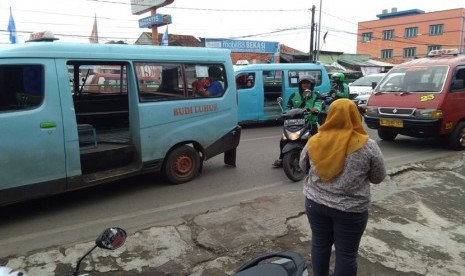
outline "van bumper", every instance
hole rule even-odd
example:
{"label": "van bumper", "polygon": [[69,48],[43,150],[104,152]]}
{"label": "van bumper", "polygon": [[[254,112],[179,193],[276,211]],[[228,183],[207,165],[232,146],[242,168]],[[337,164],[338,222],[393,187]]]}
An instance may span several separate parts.
{"label": "van bumper", "polygon": [[[408,119],[394,118],[388,117],[384,118],[369,116],[365,114],[364,120],[369,129],[375,129],[388,130],[400,134],[408,136],[421,138],[430,137],[436,137],[440,135],[441,126],[443,119]],[[380,119],[401,119],[403,122],[403,128],[394,127],[390,127],[380,126]]]}
{"label": "van bumper", "polygon": [[237,126],[211,145],[205,149],[205,159],[208,159],[215,156],[228,151],[236,149],[238,146],[240,141],[241,131],[241,126],[237,125]]}

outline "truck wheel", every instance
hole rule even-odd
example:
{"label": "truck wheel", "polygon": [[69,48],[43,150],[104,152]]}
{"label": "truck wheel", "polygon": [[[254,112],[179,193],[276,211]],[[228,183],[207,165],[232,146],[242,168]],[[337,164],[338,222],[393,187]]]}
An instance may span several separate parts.
{"label": "truck wheel", "polygon": [[387,141],[392,141],[397,137],[397,133],[391,131],[385,130],[381,130],[379,128],[378,132],[378,135],[380,139]]}
{"label": "truck wheel", "polygon": [[283,168],[286,175],[289,179],[295,182],[299,181],[303,179],[305,175],[305,172],[301,170],[300,165],[299,167],[300,152],[301,148],[296,148],[284,154],[283,159]]}
{"label": "truck wheel", "polygon": [[461,150],[465,149],[465,122],[459,122],[456,126],[454,130],[449,136],[449,147],[455,150]]}
{"label": "truck wheel", "polygon": [[195,178],[199,172],[200,164],[200,157],[197,151],[193,148],[186,145],[182,145],[177,147],[170,152],[165,160],[164,167],[164,173],[169,182],[173,184],[178,184],[187,182]]}

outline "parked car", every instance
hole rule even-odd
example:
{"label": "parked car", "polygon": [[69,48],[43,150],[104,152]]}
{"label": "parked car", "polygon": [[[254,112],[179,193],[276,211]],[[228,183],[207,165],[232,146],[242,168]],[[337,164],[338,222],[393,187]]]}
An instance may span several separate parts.
{"label": "parked car", "polygon": [[364,76],[360,78],[349,84],[350,99],[354,99],[358,96],[360,95],[371,94],[372,91],[374,87],[373,88],[373,83],[379,83],[379,81],[387,74],[385,73],[375,73],[377,74],[372,74]]}
{"label": "parked car", "polygon": [[[390,74],[385,78],[383,77],[387,74],[386,73],[382,73],[383,76],[378,80],[376,82],[372,82],[372,86],[373,85],[377,86],[377,84],[382,83],[382,84],[386,91],[395,91],[399,88],[397,88],[402,82],[404,74],[394,73]],[[353,99],[354,101],[357,105],[362,114],[364,114],[365,110],[368,100],[376,87],[373,87],[373,88],[366,92],[361,93]]]}
{"label": "parked car", "polygon": [[122,92],[127,93],[126,75],[115,74],[109,73],[96,73],[88,76],[85,80],[83,91],[90,93],[118,93]]}

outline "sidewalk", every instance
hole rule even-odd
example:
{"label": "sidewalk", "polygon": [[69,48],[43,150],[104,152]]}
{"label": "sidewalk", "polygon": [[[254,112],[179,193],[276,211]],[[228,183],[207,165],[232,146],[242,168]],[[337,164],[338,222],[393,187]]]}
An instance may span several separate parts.
{"label": "sidewalk", "polygon": [[[244,262],[261,253],[283,250],[295,251],[304,256],[311,272],[310,255],[311,234],[304,210],[304,198],[302,193],[289,193],[278,196],[262,197],[237,205],[183,218],[166,226],[151,228],[129,234],[125,246],[115,251],[105,251],[98,248],[82,262],[81,268],[93,275],[230,275]],[[465,153],[453,152],[449,157],[396,168],[389,171],[389,177],[381,184],[372,186],[372,204],[367,229],[362,239],[359,255],[359,275],[432,275],[465,275]],[[67,247],[51,248],[30,253],[26,256],[16,256],[8,259],[8,266],[15,268],[25,268],[30,275],[62,275],[70,271],[80,256],[93,246],[94,242],[88,241]]]}

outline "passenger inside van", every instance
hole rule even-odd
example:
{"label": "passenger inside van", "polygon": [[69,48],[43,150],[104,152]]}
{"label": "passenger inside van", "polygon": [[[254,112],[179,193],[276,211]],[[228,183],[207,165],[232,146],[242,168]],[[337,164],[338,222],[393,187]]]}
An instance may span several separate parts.
{"label": "passenger inside van", "polygon": [[178,78],[178,76],[176,68],[175,69],[163,70],[162,73],[162,78],[161,83],[158,89],[159,92],[163,92],[172,93],[178,91],[179,91]]}
{"label": "passenger inside van", "polygon": [[210,83],[207,89],[202,91],[198,91],[198,93],[202,96],[220,96],[222,95],[224,91],[223,84],[223,74],[221,68],[220,68],[216,66],[210,66],[208,70],[208,75],[209,75],[208,79]]}
{"label": "passenger inside van", "polygon": [[192,92],[194,96],[197,95],[205,95],[205,91],[207,90],[210,85],[210,81],[205,77],[198,77],[192,84]]}
{"label": "passenger inside van", "polygon": [[254,80],[252,75],[250,75],[247,77],[246,86],[246,87],[251,88],[249,87],[253,87],[254,84]]}

